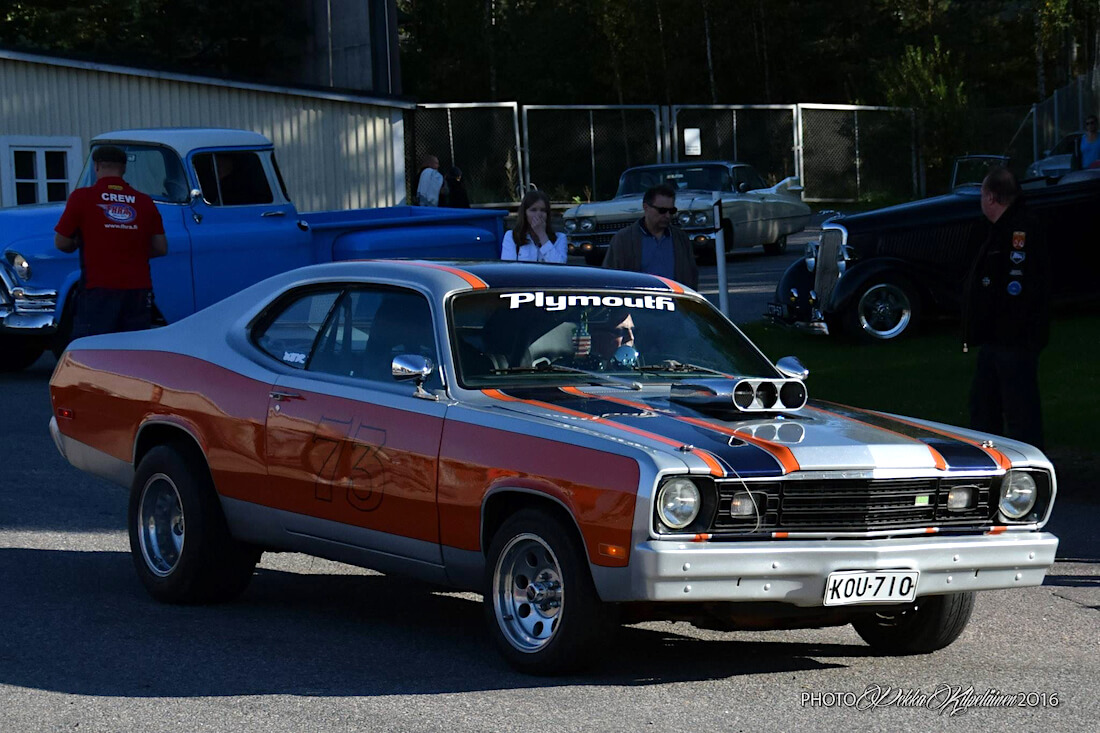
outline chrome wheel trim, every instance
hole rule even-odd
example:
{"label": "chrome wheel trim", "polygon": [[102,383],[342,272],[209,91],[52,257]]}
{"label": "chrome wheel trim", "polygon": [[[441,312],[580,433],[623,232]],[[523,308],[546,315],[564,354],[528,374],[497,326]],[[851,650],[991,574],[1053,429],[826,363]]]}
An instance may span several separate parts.
{"label": "chrome wheel trim", "polygon": [[497,623],[507,641],[518,651],[528,653],[539,652],[551,642],[558,630],[564,607],[564,590],[559,562],[553,552],[543,539],[534,534],[524,533],[511,539],[499,556],[493,574],[492,601]]}
{"label": "chrome wheel trim", "polygon": [[901,334],[908,326],[912,318],[912,305],[908,296],[903,289],[893,283],[880,283],[873,286],[863,293],[857,305],[857,316],[859,324],[863,331],[874,338],[883,339],[891,339]]}
{"label": "chrome wheel trim", "polygon": [[150,477],[143,486],[137,514],[137,534],[143,559],[149,571],[161,578],[172,574],[178,563],[185,542],[185,523],[180,496],[174,481],[165,473],[157,473]]}

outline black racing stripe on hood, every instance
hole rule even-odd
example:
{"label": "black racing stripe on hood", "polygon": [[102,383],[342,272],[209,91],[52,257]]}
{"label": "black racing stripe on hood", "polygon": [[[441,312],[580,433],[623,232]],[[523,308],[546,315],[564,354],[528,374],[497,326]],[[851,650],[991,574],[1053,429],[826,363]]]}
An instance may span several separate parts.
{"label": "black racing stripe on hood", "polygon": [[940,433],[928,430],[875,413],[828,402],[812,401],[811,405],[819,409],[912,438],[930,446],[942,456],[948,465],[948,470],[989,470],[998,468],[997,464],[991,456],[979,447],[960,439],[953,439]]}
{"label": "black racing stripe on hood", "polygon": [[719,459],[728,474],[743,477],[773,477],[785,475],[783,467],[773,455],[764,449],[735,437],[679,420],[662,404],[655,404],[652,411],[601,399],[599,395],[583,397],[568,394],[555,387],[502,390],[509,396],[524,400],[539,401],[650,432],[707,451]]}

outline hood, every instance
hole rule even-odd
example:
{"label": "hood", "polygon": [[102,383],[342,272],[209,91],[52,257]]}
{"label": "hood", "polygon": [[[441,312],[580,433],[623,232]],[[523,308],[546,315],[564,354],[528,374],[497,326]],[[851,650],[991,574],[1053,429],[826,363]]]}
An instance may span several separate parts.
{"label": "hood", "polygon": [[[577,217],[640,217],[642,213],[642,202],[643,194],[631,194],[606,201],[581,204],[564,212],[563,216],[568,218]],[[713,192],[705,191],[681,190],[676,194],[676,205],[679,210],[710,210],[713,206]],[[731,200],[744,195],[724,191],[722,197],[727,203]]]}
{"label": "hood", "polygon": [[618,441],[627,440],[683,457],[691,453],[709,469],[712,475],[726,477],[777,477],[796,471],[876,470],[883,475],[895,472],[997,470],[999,466],[1007,467],[1010,460],[996,449],[982,447],[975,440],[962,437],[945,428],[933,427],[878,413],[813,400],[799,411],[763,414],[702,412],[670,400],[667,395],[570,387],[539,387],[496,391],[497,405],[502,409],[569,422],[569,429],[585,428]]}
{"label": "hood", "polygon": [[[27,238],[48,235],[50,247],[52,250],[53,231],[59,220],[64,207],[64,202],[0,208],[0,248],[5,249]],[[25,256],[30,257],[31,253],[21,251]]]}
{"label": "hood", "polygon": [[951,218],[973,218],[981,215],[980,204],[980,193],[977,187],[966,187],[952,193],[865,212],[845,215],[831,219],[830,222],[844,225],[849,231],[868,228],[904,228],[917,225],[925,226],[931,221],[939,221]]}

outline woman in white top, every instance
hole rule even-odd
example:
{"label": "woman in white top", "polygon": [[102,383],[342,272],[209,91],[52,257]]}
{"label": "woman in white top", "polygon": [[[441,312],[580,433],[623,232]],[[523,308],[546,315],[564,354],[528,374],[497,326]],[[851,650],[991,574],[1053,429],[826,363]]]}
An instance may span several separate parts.
{"label": "woman in white top", "polygon": [[567,258],[567,241],[564,233],[556,234],[550,222],[550,202],[548,197],[543,191],[531,191],[525,195],[518,210],[515,228],[504,235],[501,247],[501,259],[537,262],[565,263]]}

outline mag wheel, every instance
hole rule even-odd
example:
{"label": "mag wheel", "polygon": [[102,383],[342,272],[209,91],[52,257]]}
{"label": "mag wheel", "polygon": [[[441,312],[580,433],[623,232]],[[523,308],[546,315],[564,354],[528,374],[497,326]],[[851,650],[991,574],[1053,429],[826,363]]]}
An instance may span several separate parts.
{"label": "mag wheel", "polygon": [[912,331],[920,317],[920,302],[914,290],[906,283],[899,280],[890,279],[871,283],[863,289],[855,303],[848,311],[848,329],[853,335],[866,340],[892,340]]}
{"label": "mag wheel", "polygon": [[141,461],[132,484],[129,511],[129,528],[132,559],[140,579],[148,592],[159,601],[171,603],[195,603],[225,601],[237,596],[248,584],[260,555],[258,550],[231,538],[208,471],[188,449],[162,445],[152,449]]}
{"label": "mag wheel", "polygon": [[507,661],[521,671],[534,674],[559,674],[586,666],[614,624],[613,609],[599,600],[591,578],[581,544],[575,532],[549,513],[529,508],[518,513],[506,521],[494,537],[490,547],[485,599],[485,608],[491,635]]}
{"label": "mag wheel", "polygon": [[964,593],[921,597],[914,603],[900,610],[877,612],[851,622],[858,634],[876,651],[890,655],[902,655],[930,653],[946,647],[956,640],[968,624],[975,603],[975,593]]}

